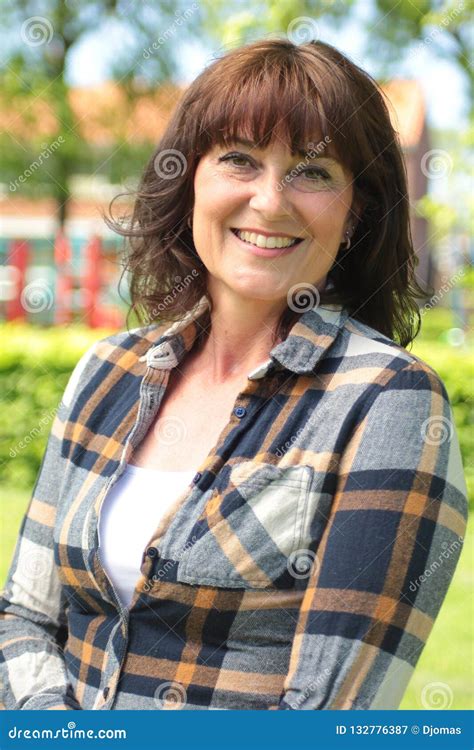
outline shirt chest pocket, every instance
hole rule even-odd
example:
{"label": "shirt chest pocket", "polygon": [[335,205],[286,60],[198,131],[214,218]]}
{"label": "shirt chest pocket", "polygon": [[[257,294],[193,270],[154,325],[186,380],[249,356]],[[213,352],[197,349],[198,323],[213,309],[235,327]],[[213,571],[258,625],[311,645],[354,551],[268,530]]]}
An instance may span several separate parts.
{"label": "shirt chest pocket", "polygon": [[184,551],[178,566],[177,577],[179,581],[190,584],[249,589],[258,588],[293,588],[305,553],[312,554],[303,548],[308,539],[310,494],[313,472],[311,467],[302,465],[283,468],[245,460],[232,468],[225,489],[215,488],[198,522],[196,540]]}

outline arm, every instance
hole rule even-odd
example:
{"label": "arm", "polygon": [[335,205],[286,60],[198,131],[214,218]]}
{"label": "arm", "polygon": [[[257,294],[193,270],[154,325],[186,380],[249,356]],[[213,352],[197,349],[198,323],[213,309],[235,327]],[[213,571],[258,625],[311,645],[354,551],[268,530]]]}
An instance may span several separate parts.
{"label": "arm", "polygon": [[437,375],[422,362],[414,362],[402,369],[365,405],[355,430],[341,453],[332,508],[318,548],[298,618],[288,672],[278,709],[397,709],[445,597],[459,558],[467,519],[467,495],[459,446],[447,393]]}
{"label": "arm", "polygon": [[95,344],[82,356],[70,378],[56,414],[29,505],[23,520],[6,583],[0,599],[0,673],[1,707],[5,709],[80,709],[69,682],[61,645],[67,630],[66,605],[53,553],[53,533],[62,475],[66,459],[61,455],[61,441],[77,383],[92,353]]}

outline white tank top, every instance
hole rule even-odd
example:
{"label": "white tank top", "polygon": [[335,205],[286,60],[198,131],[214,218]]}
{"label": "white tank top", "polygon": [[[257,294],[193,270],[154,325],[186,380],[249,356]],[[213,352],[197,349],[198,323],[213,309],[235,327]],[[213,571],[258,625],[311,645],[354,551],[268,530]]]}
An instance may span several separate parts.
{"label": "white tank top", "polygon": [[100,554],[104,567],[124,605],[129,606],[135,587],[141,575],[142,556],[146,545],[162,517],[178,496],[182,494],[195,475],[195,471],[162,471],[144,468],[128,464],[123,473],[107,494],[100,510],[98,528]]}

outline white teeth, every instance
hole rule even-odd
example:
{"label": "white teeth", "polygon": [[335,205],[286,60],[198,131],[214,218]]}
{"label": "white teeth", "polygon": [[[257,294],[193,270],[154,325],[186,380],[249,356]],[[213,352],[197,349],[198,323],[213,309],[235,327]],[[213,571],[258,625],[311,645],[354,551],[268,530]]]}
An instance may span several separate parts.
{"label": "white teeth", "polygon": [[293,238],[273,236],[269,237],[262,235],[245,231],[235,230],[240,239],[255,245],[261,248],[285,248],[291,246],[297,242],[297,238]]}

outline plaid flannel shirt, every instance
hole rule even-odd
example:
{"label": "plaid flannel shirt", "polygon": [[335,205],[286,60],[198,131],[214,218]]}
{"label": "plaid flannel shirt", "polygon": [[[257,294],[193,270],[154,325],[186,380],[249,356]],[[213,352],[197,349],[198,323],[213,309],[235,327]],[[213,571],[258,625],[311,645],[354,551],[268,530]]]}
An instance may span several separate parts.
{"label": "plaid flannel shirt", "polygon": [[123,607],[101,563],[97,529],[101,503],[157,415],[171,372],[191,348],[208,311],[205,296],[193,310],[172,326],[152,325],[110,336],[93,345],[75,367],[56,415],[36,483],[21,528],[0,605],[1,705],[7,709],[248,709],[384,709],[397,708],[444,599],[460,554],[467,516],[466,485],[450,403],[441,379],[428,365],[384,335],[354,319],[339,305],[320,306],[302,313],[285,340],[273,348],[267,361],[250,373],[221,434],[189,486],[150,533],[130,607]]}

